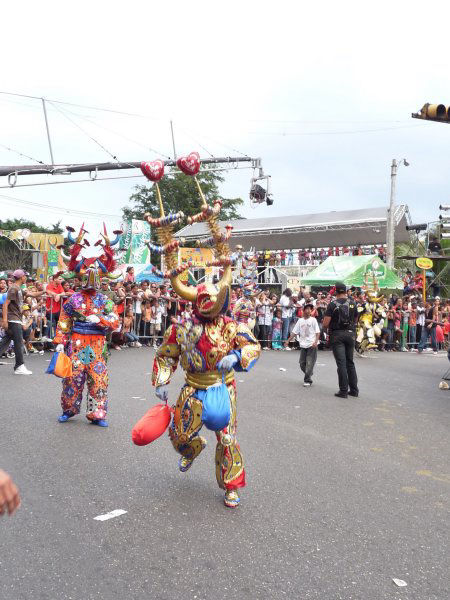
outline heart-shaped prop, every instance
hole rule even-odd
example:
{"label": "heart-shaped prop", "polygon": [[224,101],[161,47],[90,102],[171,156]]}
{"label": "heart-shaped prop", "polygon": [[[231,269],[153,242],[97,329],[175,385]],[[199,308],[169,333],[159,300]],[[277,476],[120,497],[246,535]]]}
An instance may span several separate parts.
{"label": "heart-shaped prop", "polygon": [[177,160],[177,165],[181,171],[187,175],[194,176],[199,172],[200,168],[200,155],[196,152],[192,152],[186,157],[182,157]]}
{"label": "heart-shaped prop", "polygon": [[163,177],[164,173],[164,162],[159,159],[151,162],[141,162],[141,170],[146,178],[153,182],[157,182]]}

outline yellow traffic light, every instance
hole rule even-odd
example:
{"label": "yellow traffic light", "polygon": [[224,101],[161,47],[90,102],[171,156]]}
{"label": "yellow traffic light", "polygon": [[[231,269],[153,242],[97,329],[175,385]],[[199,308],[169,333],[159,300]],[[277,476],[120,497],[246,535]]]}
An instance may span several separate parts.
{"label": "yellow traffic light", "polygon": [[442,104],[434,104],[426,103],[421,109],[419,113],[412,113],[412,117],[421,119],[426,120],[430,120],[448,123],[450,123],[450,108]]}

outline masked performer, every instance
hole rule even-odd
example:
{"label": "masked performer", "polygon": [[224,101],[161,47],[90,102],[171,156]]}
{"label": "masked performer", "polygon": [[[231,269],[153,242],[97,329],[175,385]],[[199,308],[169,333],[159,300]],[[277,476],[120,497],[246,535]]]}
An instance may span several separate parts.
{"label": "masked performer", "polygon": [[365,290],[366,294],[366,301],[358,307],[358,320],[356,340],[356,347],[359,354],[363,354],[366,350],[376,348],[377,346],[377,337],[381,336],[381,328],[379,324],[383,321],[386,315],[380,302],[381,298],[378,295],[378,286],[375,278],[373,275],[373,286],[369,288],[367,276],[366,280]]}
{"label": "masked performer", "polygon": [[248,282],[243,285],[243,296],[236,303],[233,310],[233,316],[238,323],[242,323],[246,325],[251,329],[254,329],[256,312],[253,298],[257,291],[252,283]]}
{"label": "masked performer", "polygon": [[112,248],[119,241],[121,232],[117,231],[115,240],[110,243],[105,230],[104,245],[98,242],[95,246],[102,245],[103,253],[98,257],[84,258],[81,254],[83,237],[85,232],[82,227],[76,241],[72,236],[73,228],[69,228],[68,239],[72,245],[69,265],[73,270],[62,274],[63,278],[67,280],[77,277],[82,279],[82,290],[73,294],[62,307],[54,341],[57,345],[56,351],[64,351],[72,360],[72,376],[63,379],[63,387],[61,399],[62,411],[59,421],[64,422],[80,412],[84,385],[87,380],[87,419],[97,426],[107,427],[107,391],[108,383],[106,334],[118,327],[118,319],[113,302],[99,291],[100,276],[115,279],[120,276],[112,273],[115,267]]}
{"label": "masked performer", "polygon": [[[228,240],[231,229],[222,234],[216,220],[222,204],[218,200],[212,208],[208,206],[198,185],[203,201],[202,212],[188,219],[188,223],[206,221],[212,235],[208,243],[214,250],[216,260],[201,266],[218,266],[224,269],[218,285],[204,284],[193,287],[185,285],[178,276],[186,269],[187,265],[177,266],[177,243],[172,236],[172,224],[184,217],[181,213],[165,216],[160,202],[161,219],[146,218],[152,226],[157,227],[160,249],[165,255],[168,271],[160,274],[170,278],[174,290],[180,297],[192,302],[194,307],[193,316],[168,328],[154,360],[152,382],[160,399],[167,402],[168,396],[167,387],[179,362],[185,373],[185,382],[174,408],[174,415],[169,428],[169,436],[175,450],[180,454],[179,468],[183,473],[190,468],[194,460],[206,446],[206,440],[199,434],[203,424],[215,431],[217,440],[216,453],[216,477],[219,487],[225,490],[225,506],[236,507],[240,500],[238,490],[245,485],[245,475],[243,459],[236,437],[236,388],[234,371],[249,371],[260,355],[260,345],[246,326],[229,317],[224,316],[229,304],[231,280],[231,264]],[[229,397],[228,412],[224,423],[213,425],[205,419],[206,408],[209,396],[223,380]]]}

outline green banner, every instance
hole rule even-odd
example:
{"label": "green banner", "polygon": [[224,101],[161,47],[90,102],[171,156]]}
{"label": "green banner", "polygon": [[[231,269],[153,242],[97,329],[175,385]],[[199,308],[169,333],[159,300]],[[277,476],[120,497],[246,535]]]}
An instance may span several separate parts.
{"label": "green banner", "polygon": [[146,264],[150,263],[150,251],[146,243],[151,241],[151,229],[149,224],[145,221],[133,219],[122,224],[123,235],[122,235],[119,248],[124,251],[119,254],[118,264]]}

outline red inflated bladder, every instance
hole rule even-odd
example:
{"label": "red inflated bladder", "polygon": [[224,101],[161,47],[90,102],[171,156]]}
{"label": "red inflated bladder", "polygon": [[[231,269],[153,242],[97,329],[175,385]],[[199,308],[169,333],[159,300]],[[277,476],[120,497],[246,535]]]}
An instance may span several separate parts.
{"label": "red inflated bladder", "polygon": [[160,403],[150,408],[147,412],[134,426],[132,430],[132,440],[135,445],[142,446],[149,444],[161,436],[165,432],[169,425],[171,417],[171,409],[165,404]]}

